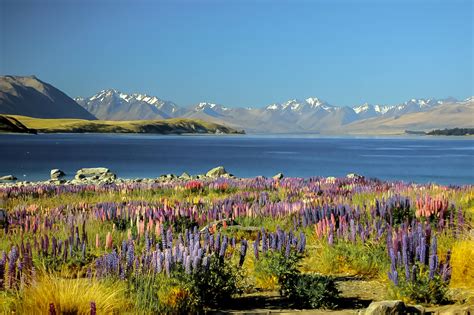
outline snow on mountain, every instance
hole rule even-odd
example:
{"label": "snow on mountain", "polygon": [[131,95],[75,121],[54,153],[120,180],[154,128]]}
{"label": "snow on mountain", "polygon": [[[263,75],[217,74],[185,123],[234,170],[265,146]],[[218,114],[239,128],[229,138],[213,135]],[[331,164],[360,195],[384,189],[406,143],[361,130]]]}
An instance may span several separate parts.
{"label": "snow on mountain", "polygon": [[244,129],[250,132],[323,132],[327,130],[337,130],[343,126],[368,119],[394,119],[409,114],[430,111],[440,106],[451,106],[455,104],[473,104],[474,97],[470,97],[463,101],[458,101],[452,98],[441,99],[425,98],[414,98],[395,105],[386,105],[365,103],[359,106],[347,107],[334,106],[317,97],[310,97],[303,99],[293,99],[280,103],[273,103],[263,108],[241,107],[243,108],[227,107],[213,102],[201,102],[186,108],[181,107],[172,102],[165,101],[155,96],[137,93],[128,94],[112,89],[101,91],[95,95],[88,98],[78,97],[76,101],[90,112],[100,119],[119,120],[146,119],[158,119],[174,117],[195,118],[217,122]]}
{"label": "snow on mountain", "polygon": [[90,112],[95,114],[97,118],[104,119],[126,120],[135,119],[158,119],[176,117],[180,115],[183,111],[179,106],[172,102],[162,100],[157,97],[139,93],[127,94],[114,89],[103,90],[96,94],[88,98],[79,97],[75,98],[76,102],[80,104]]}

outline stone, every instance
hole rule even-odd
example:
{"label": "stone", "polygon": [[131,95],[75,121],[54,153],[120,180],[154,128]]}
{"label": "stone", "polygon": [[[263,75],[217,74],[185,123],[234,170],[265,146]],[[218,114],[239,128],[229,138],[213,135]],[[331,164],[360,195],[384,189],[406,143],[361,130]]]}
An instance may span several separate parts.
{"label": "stone", "polygon": [[101,167],[97,168],[83,168],[77,171],[74,179],[76,183],[77,182],[87,183],[90,182],[97,182],[103,184],[108,184],[112,183],[116,180],[117,176],[108,169]]}
{"label": "stone", "polygon": [[284,178],[284,177],[283,173],[277,173],[277,174],[272,177],[272,178],[276,180],[280,180]]}
{"label": "stone", "polygon": [[50,172],[50,178],[54,180],[59,179],[65,176],[66,175],[62,170],[58,169],[52,169]]}
{"label": "stone", "polygon": [[400,300],[391,300],[387,301],[372,302],[363,314],[367,315],[396,315],[407,314],[407,310],[406,306],[404,302]]}
{"label": "stone", "polygon": [[15,176],[11,175],[4,175],[6,176],[2,176],[1,175],[0,180],[7,181],[13,181],[18,179]]}
{"label": "stone", "polygon": [[77,175],[91,176],[104,174],[109,172],[111,171],[107,168],[101,167],[98,167],[94,168],[84,168],[80,169],[76,172],[76,176]]}
{"label": "stone", "polygon": [[352,179],[360,179],[364,178],[364,176],[354,173],[350,173],[346,175],[347,178]]}
{"label": "stone", "polygon": [[216,178],[221,177],[224,175],[228,174],[228,173],[223,166],[218,166],[208,171],[206,174],[207,177]]}
{"label": "stone", "polygon": [[184,172],[179,176],[180,179],[184,179],[186,180],[191,179],[191,177],[188,173]]}

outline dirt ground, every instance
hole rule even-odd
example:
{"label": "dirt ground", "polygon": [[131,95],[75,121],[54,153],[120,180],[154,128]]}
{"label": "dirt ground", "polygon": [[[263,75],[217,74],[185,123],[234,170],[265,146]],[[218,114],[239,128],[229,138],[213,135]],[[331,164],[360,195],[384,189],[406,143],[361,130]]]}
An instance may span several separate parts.
{"label": "dirt ground", "polygon": [[[350,315],[363,313],[364,309],[368,307],[371,302],[386,300],[389,298],[384,294],[387,290],[386,284],[380,282],[380,281],[348,276],[337,277],[337,284],[340,291],[342,299],[338,309],[334,310],[304,310],[291,308],[287,300],[279,296],[278,292],[261,292],[244,295],[238,298],[227,308],[222,310],[208,312],[211,314],[237,314],[246,315],[277,314],[282,315],[286,314],[313,315],[327,314],[338,315]],[[446,311],[450,314],[456,314],[456,312],[452,313],[448,312],[454,306],[443,306],[426,308],[427,314],[441,314]],[[459,294],[464,294],[460,291]]]}

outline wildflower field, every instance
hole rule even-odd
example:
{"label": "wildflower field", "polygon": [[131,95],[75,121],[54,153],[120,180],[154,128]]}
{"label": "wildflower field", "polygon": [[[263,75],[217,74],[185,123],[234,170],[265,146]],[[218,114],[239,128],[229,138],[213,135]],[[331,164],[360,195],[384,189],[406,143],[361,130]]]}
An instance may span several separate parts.
{"label": "wildflower field", "polygon": [[474,216],[474,186],[464,187],[410,184],[362,178],[314,178],[306,179],[295,178],[273,179],[234,179],[176,180],[167,182],[96,185],[37,185],[18,187],[0,187],[0,196],[8,217],[0,232],[0,310],[5,313],[33,314],[182,313],[224,308],[233,300],[242,295],[277,291],[294,308],[338,308],[341,304],[340,292],[334,277],[340,275],[355,275],[385,283],[386,292],[380,292],[383,296],[426,305],[462,302],[452,291],[463,289],[463,300],[474,297],[474,236],[472,232]]}

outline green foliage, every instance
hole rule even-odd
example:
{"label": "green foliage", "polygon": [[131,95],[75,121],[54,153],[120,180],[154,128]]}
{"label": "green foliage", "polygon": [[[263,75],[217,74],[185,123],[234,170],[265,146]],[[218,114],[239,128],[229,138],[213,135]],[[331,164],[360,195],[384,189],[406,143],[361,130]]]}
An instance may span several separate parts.
{"label": "green foliage", "polygon": [[321,275],[309,274],[301,274],[298,268],[299,263],[303,257],[299,254],[292,252],[287,258],[283,253],[277,252],[269,252],[256,264],[256,272],[272,274],[277,277],[280,287],[280,294],[288,298],[290,302],[294,307],[301,308],[336,308],[339,296],[339,292],[334,282],[333,278]]}
{"label": "green foliage", "polygon": [[168,222],[170,221],[165,221],[163,225],[164,229],[167,231],[168,227],[172,226],[173,231],[177,233],[181,233],[185,231],[187,229],[191,231],[194,227],[198,225],[196,221],[190,217],[186,216],[177,216],[174,221]]}
{"label": "green foliage", "polygon": [[128,219],[124,218],[115,218],[113,221],[113,223],[118,231],[122,231],[122,232],[127,230],[130,226],[130,222]]}
{"label": "green foliage", "polygon": [[449,302],[447,295],[448,289],[448,283],[442,280],[440,276],[436,275],[431,279],[429,277],[429,270],[423,265],[418,265],[418,271],[413,279],[407,281],[404,276],[400,276],[398,286],[392,285],[390,294],[395,298],[402,299],[408,302],[415,303],[421,303],[430,305],[439,304],[443,304]]}
{"label": "green foliage", "polygon": [[297,274],[296,276],[289,279],[285,286],[285,290],[289,299],[295,306],[303,308],[325,308],[332,309],[337,307],[337,301],[339,297],[339,291],[336,286],[335,281],[331,277],[313,274]]}
{"label": "green foliage", "polygon": [[140,275],[135,275],[131,276],[129,281],[127,281],[130,300],[134,301],[134,305],[133,309],[138,313],[189,313],[196,309],[198,301],[192,296],[186,283],[177,277],[169,277],[163,274],[151,274],[146,276]]}
{"label": "green foliage", "polygon": [[228,261],[216,256],[211,256],[209,264],[208,270],[201,270],[190,275],[183,275],[188,282],[193,294],[197,297],[200,305],[210,307],[222,306],[229,302],[233,295],[242,293],[242,290],[239,284],[243,281],[243,275],[239,269]]}

